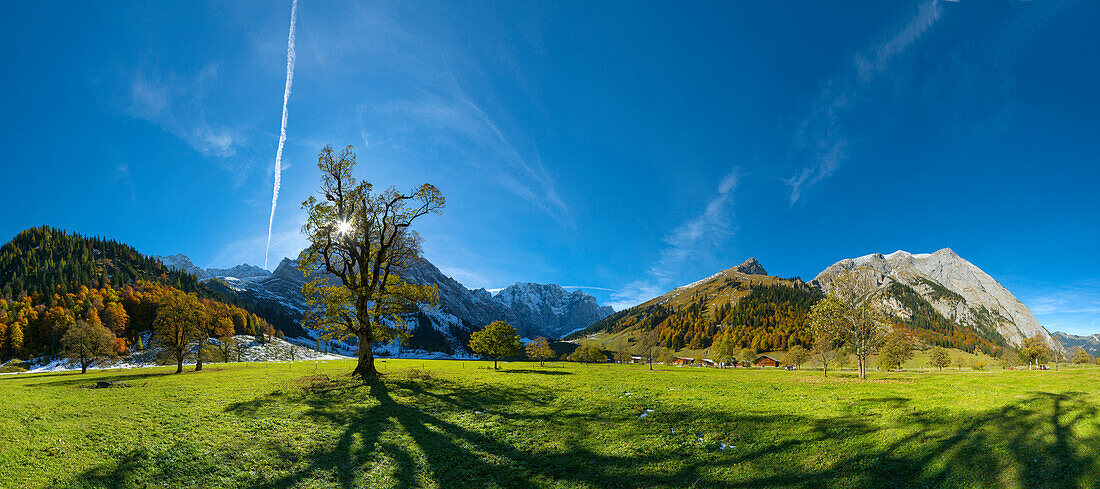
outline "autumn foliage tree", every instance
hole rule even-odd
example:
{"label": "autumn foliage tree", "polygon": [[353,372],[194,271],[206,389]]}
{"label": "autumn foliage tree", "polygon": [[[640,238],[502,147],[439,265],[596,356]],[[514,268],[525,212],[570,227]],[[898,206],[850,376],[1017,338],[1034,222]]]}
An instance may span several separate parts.
{"label": "autumn foliage tree", "polygon": [[[209,344],[209,339],[215,337],[222,338],[231,337],[234,331],[234,326],[230,308],[225,304],[210,300],[202,300],[202,320],[199,325],[197,333],[198,343],[196,354],[196,366],[195,371],[201,371],[208,350],[213,350]],[[227,358],[228,347],[223,352],[223,359]]]}
{"label": "autumn foliage tree", "polygon": [[823,372],[823,376],[827,377],[828,372],[830,365],[836,365],[840,352],[840,347],[834,338],[823,335],[814,337],[813,345],[810,352],[813,359],[822,365]]}
{"label": "autumn foliage tree", "polygon": [[1050,348],[1044,338],[1038,332],[1031,337],[1025,338],[1020,349],[1020,353],[1028,362],[1029,370],[1040,364],[1048,358],[1050,354]]}
{"label": "autumn foliage tree", "polygon": [[942,371],[943,368],[950,366],[951,360],[947,350],[941,347],[937,347],[931,350],[929,365]]}
{"label": "autumn foliage tree", "polygon": [[834,339],[838,342],[847,345],[857,357],[859,378],[866,378],[867,359],[880,345],[887,330],[885,324],[886,318],[878,299],[878,285],[871,271],[861,268],[857,268],[842,272],[833,277],[826,297],[812,306],[809,319],[815,335],[820,334]]}
{"label": "autumn foliage tree", "polygon": [[1074,349],[1074,350],[1071,356],[1071,361],[1076,364],[1086,364],[1091,361],[1091,357],[1087,351],[1083,347],[1079,346]]}
{"label": "autumn foliage tree", "polygon": [[648,365],[650,370],[652,370],[654,361],[659,357],[663,349],[661,333],[655,329],[642,332],[641,336],[640,345],[642,353]]}
{"label": "autumn foliage tree", "polygon": [[902,334],[896,332],[889,335],[885,340],[879,351],[878,361],[880,367],[886,370],[894,370],[898,369],[913,356],[913,347],[911,341]]}
{"label": "autumn foliage tree", "polygon": [[787,355],[787,362],[797,368],[809,360],[811,352],[800,345],[795,345],[788,350]]}
{"label": "autumn foliage tree", "polygon": [[539,362],[540,366],[544,366],[545,360],[552,358],[554,353],[550,346],[547,338],[539,336],[532,341],[526,346],[526,354],[531,360]]}
{"label": "autumn foliage tree", "polygon": [[297,265],[304,276],[318,276],[304,285],[303,292],[310,307],[305,323],[323,331],[325,341],[353,336],[358,340],[358,362],[353,374],[365,379],[379,376],[374,363],[373,347],[376,342],[387,342],[404,336],[404,316],[419,309],[422,304],[434,305],[439,294],[435,286],[408,283],[398,274],[420,256],[421,238],[410,228],[419,217],[442,211],[445,202],[441,193],[433,185],[425,184],[404,194],[392,188],[376,192],[370,182],[356,180],[352,175],[357,161],[350,145],[337,155],[330,146],[324,147],[318,157],[318,167],[322,174],[319,194],[308,198],[302,205],[308,216],[302,230],[309,242]]}
{"label": "autumn foliage tree", "polygon": [[600,348],[592,344],[585,344],[580,346],[569,355],[568,359],[569,361],[585,363],[601,363],[607,360],[606,356]]}
{"label": "autumn foliage tree", "polygon": [[737,341],[728,336],[721,336],[712,346],[714,355],[720,366],[724,364],[735,362],[737,360],[739,349]]}
{"label": "autumn foliage tree", "polygon": [[471,335],[469,344],[472,351],[481,356],[493,359],[494,369],[498,368],[498,360],[504,357],[520,354],[523,350],[523,346],[514,327],[502,321],[494,321],[483,329]]}
{"label": "autumn foliage tree", "polygon": [[61,340],[63,347],[63,353],[65,357],[81,366],[81,374],[86,373],[88,367],[93,366],[106,359],[115,358],[115,337],[113,333],[101,324],[87,322],[83,320],[77,320],[74,325],[69,328]]}
{"label": "autumn foliage tree", "polygon": [[202,334],[201,330],[205,312],[202,304],[195,295],[176,291],[172,291],[163,296],[158,306],[154,323],[154,329],[156,337],[165,358],[176,361],[177,367],[176,373],[183,373],[183,361],[189,356],[191,344],[199,339]]}

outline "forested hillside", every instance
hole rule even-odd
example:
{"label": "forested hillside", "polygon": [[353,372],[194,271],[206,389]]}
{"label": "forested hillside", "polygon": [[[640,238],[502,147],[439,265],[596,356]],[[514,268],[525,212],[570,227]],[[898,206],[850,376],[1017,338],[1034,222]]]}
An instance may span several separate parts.
{"label": "forested hillside", "polygon": [[[740,347],[763,351],[786,350],[795,345],[809,346],[812,339],[807,323],[810,308],[824,295],[819,288],[806,284],[796,277],[787,279],[765,275],[763,267],[751,259],[746,263],[677,289],[640,305],[616,313],[569,337],[574,339],[601,332],[620,334],[637,339],[640,332],[658,331],[660,347],[694,350],[707,349],[722,336],[730,336]],[[909,286],[894,282],[886,290],[886,295],[901,306],[891,316],[892,328],[926,345],[950,347],[969,352],[999,356],[1009,345],[993,327],[963,325],[945,317]],[[936,283],[924,284],[948,299],[953,293]]]}
{"label": "forested hillside", "polygon": [[155,280],[185,292],[198,292],[198,280],[192,275],[165,267],[161,262],[142,254],[132,247],[112,240],[68,233],[60,229],[41,226],[22,231],[0,249],[0,297],[9,300],[23,295],[67,293],[82,286],[97,288],[111,283],[117,285],[135,282],[139,280]]}
{"label": "forested hillside", "polygon": [[158,306],[163,301],[186,294],[194,295],[201,305],[204,316],[214,322],[224,318],[222,329],[233,328],[218,334],[277,334],[266,320],[240,307],[230,304],[216,293],[201,286],[193,275],[167,269],[163,264],[141,254],[131,247],[112,240],[89,238],[48,227],[36,227],[22,232],[0,249],[0,355],[3,359],[58,354],[65,331],[78,320],[105,325],[116,337],[116,353],[122,354],[141,345],[141,338],[152,330]]}
{"label": "forested hillside", "polygon": [[705,297],[697,297],[685,306],[672,308],[663,304],[645,304],[610,316],[585,330],[591,332],[604,330],[616,332],[633,328],[645,331],[659,330],[661,346],[674,349],[701,349],[709,347],[719,335],[730,335],[743,347],[751,347],[758,351],[785,350],[794,345],[807,345],[811,339],[809,332],[803,325],[811,307],[821,295],[806,289],[799,289],[783,285],[749,285],[748,294],[735,301],[715,306]]}
{"label": "forested hillside", "polygon": [[783,350],[795,345],[808,345],[811,338],[805,324],[810,309],[823,295],[797,278],[786,279],[764,275],[764,268],[751,259],[741,265],[687,286],[682,287],[635,307],[618,312],[571,336],[577,338],[592,333],[604,331],[616,333],[625,331],[638,332],[655,330],[659,332],[661,346],[675,350],[708,348],[720,336],[729,335],[743,347],[753,348],[758,351]]}

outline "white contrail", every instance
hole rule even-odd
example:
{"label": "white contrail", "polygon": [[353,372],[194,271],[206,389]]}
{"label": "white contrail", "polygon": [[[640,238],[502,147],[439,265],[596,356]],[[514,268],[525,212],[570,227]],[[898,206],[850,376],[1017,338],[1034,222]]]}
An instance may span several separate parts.
{"label": "white contrail", "polygon": [[287,105],[291,91],[295,61],[295,32],[297,0],[293,0],[289,34],[288,38],[287,69],[279,140],[276,154],[274,170],[274,183],[271,210],[265,255],[264,269],[267,269],[274,215],[281,185],[281,160],[286,136],[287,114]]}

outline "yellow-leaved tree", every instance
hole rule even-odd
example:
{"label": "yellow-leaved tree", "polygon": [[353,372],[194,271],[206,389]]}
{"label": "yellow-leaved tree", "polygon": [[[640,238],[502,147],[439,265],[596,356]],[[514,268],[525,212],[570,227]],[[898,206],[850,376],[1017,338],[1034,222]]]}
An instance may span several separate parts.
{"label": "yellow-leaved tree", "polygon": [[889,329],[885,326],[886,316],[878,296],[880,291],[872,269],[856,268],[841,272],[832,278],[826,298],[819,301],[811,308],[809,320],[813,335],[847,346],[857,356],[859,377],[866,378],[867,359],[879,346]]}
{"label": "yellow-leaved tree", "polygon": [[325,146],[318,155],[318,167],[322,173],[319,194],[306,199],[302,205],[308,216],[302,230],[309,242],[299,259],[298,268],[306,277],[313,277],[302,288],[310,307],[305,320],[308,325],[322,331],[321,340],[326,341],[357,337],[358,362],[353,374],[365,379],[377,377],[373,352],[374,345],[402,338],[406,335],[403,317],[425,305],[433,305],[439,300],[436,285],[410,284],[399,274],[419,257],[421,238],[410,228],[415,220],[430,213],[439,213],[446,204],[442,195],[433,185],[424,184],[405,194],[391,188],[376,193],[369,182],[357,180],[352,174],[356,164],[356,157],[350,145],[337,155],[330,146]]}
{"label": "yellow-leaved tree", "polygon": [[497,361],[504,357],[517,355],[523,351],[523,346],[514,327],[502,321],[494,321],[482,330],[471,334],[469,345],[473,352],[484,357],[492,358],[494,362],[494,369],[498,368]]}

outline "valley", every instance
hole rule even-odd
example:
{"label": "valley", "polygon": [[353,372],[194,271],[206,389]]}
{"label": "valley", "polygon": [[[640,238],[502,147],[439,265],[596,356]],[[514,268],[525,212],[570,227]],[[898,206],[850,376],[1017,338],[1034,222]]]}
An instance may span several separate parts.
{"label": "valley", "polygon": [[[345,377],[353,361],[219,364],[199,374],[172,375],[164,368],[70,374],[0,375],[0,395],[9,400],[0,419],[0,486],[68,488],[101,487],[499,487],[592,488],[767,487],[810,488],[934,487],[961,488],[1093,487],[1100,478],[1099,368],[1091,367],[1042,372],[875,373],[863,383],[847,372],[822,379],[820,372],[676,367],[647,370],[645,366],[513,362],[494,372],[483,362],[388,360],[380,364],[385,378],[367,386]],[[86,389],[99,381],[117,382],[111,389]]]}

